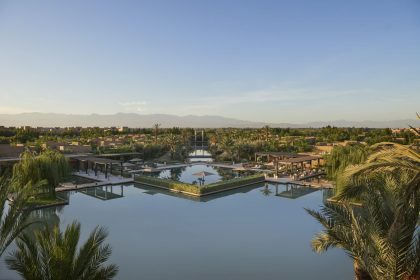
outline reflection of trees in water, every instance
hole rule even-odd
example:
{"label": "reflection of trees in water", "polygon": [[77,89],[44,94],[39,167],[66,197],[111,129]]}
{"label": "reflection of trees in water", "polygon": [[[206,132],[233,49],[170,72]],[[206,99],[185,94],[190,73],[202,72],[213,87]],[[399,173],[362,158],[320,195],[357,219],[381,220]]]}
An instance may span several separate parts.
{"label": "reflection of trees in water", "polygon": [[273,191],[269,188],[267,183],[266,183],[263,189],[260,190],[263,195],[265,196],[269,196],[272,192]]}
{"label": "reflection of trees in water", "polygon": [[172,180],[179,181],[182,173],[184,172],[186,168],[184,167],[180,167],[182,168],[177,168],[171,169],[171,176],[170,176]]}
{"label": "reflection of trees in water", "polygon": [[215,168],[217,172],[222,178],[222,180],[228,180],[234,178],[235,175],[234,174],[232,170],[231,169],[223,168],[217,168],[217,167]]}
{"label": "reflection of trees in water", "polygon": [[256,173],[252,171],[242,170],[231,170],[233,169],[215,167],[215,168],[220,176],[222,177],[222,180],[229,180],[238,177],[244,177],[249,176],[254,174]]}
{"label": "reflection of trees in water", "polygon": [[166,172],[165,171],[161,171],[159,172],[144,172],[140,175],[152,176],[150,177],[160,178],[162,173]]}
{"label": "reflection of trees in water", "polygon": [[28,218],[28,223],[34,223],[26,229],[25,228],[25,233],[31,235],[31,237],[35,230],[42,230],[47,226],[51,229],[55,226],[59,226],[60,222],[60,219],[59,214],[64,208],[64,206],[59,206],[55,207],[50,207],[31,211]]}

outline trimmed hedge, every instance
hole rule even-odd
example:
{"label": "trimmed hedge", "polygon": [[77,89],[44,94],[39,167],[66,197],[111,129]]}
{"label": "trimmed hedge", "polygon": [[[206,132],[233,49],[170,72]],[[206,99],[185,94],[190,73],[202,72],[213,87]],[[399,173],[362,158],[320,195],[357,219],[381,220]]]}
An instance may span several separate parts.
{"label": "trimmed hedge", "polygon": [[207,185],[201,186],[190,184],[180,182],[169,179],[165,179],[153,177],[145,175],[136,175],[134,179],[135,182],[142,183],[158,187],[162,187],[169,190],[173,190],[182,192],[186,192],[191,194],[199,196],[218,191],[228,190],[233,188],[256,183],[264,182],[265,178],[264,174],[256,174],[250,176],[223,181]]}
{"label": "trimmed hedge", "polygon": [[237,178],[225,181],[222,181],[202,186],[200,189],[200,194],[205,194],[217,191],[227,190],[233,188],[256,183],[260,183],[265,181],[265,176],[262,174],[257,174],[248,176],[245,177]]}

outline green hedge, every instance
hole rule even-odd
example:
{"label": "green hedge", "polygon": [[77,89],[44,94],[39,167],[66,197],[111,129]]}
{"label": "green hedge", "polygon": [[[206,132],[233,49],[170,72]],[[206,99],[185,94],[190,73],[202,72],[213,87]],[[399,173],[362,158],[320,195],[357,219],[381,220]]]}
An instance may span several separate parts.
{"label": "green hedge", "polygon": [[203,194],[209,193],[211,192],[224,190],[245,185],[251,185],[249,184],[264,182],[266,177],[262,174],[256,174],[254,175],[247,176],[245,177],[237,178],[225,181],[222,181],[202,186],[200,189],[200,193]]}
{"label": "green hedge", "polygon": [[207,194],[212,192],[217,191],[227,190],[232,188],[250,184],[263,182],[265,179],[264,175],[260,174],[224,181],[202,186],[201,187],[196,185],[184,183],[172,180],[153,177],[145,175],[136,175],[134,180],[139,183],[149,184],[149,185],[162,187],[170,190],[174,190],[178,191],[191,193],[199,196]]}

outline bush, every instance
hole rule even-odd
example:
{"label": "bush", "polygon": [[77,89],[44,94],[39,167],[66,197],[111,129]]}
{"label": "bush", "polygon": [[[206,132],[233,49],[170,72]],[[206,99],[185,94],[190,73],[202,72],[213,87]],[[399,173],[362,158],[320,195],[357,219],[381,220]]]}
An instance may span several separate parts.
{"label": "bush", "polygon": [[136,175],[134,181],[140,183],[149,184],[153,186],[166,188],[166,189],[192,193],[193,194],[200,195],[200,187],[195,185],[189,184],[184,183],[168,179],[163,179],[149,176],[145,175]]}

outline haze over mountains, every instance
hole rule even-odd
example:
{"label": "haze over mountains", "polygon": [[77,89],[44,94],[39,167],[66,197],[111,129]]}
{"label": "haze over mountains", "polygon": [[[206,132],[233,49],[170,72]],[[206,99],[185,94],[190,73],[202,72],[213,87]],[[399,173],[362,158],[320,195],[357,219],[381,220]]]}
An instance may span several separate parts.
{"label": "haze over mountains", "polygon": [[76,115],[52,113],[22,113],[20,114],[0,114],[0,126],[17,126],[64,127],[75,126],[90,127],[97,126],[101,127],[124,126],[136,128],[141,127],[152,127],[155,123],[159,123],[163,127],[182,127],[205,128],[233,127],[240,128],[258,128],[267,125],[274,127],[289,127],[294,128],[315,127],[323,127],[328,125],[342,127],[401,128],[409,126],[407,125],[419,126],[419,121],[415,119],[410,119],[383,121],[363,121],[359,122],[355,121],[339,120],[324,122],[311,122],[298,124],[294,123],[268,123],[247,121],[217,116],[196,116],[192,115],[182,116],[163,114],[156,114],[142,115],[131,113],[121,113],[105,115],[92,114],[90,115]]}

